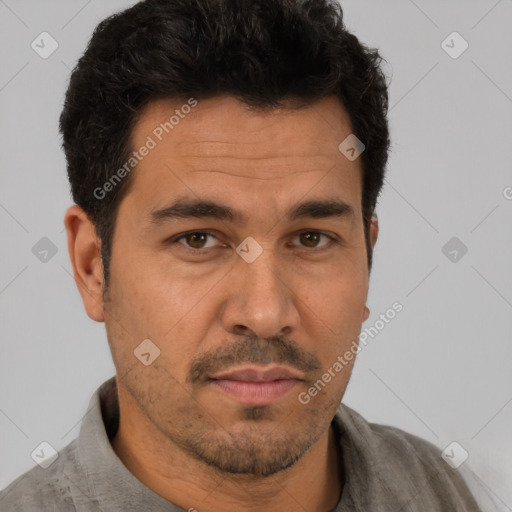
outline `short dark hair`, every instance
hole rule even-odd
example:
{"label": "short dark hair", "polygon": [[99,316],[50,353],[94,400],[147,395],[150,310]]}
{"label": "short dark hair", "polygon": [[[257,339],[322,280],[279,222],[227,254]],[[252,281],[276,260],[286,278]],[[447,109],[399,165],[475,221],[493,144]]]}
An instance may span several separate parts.
{"label": "short dark hair", "polygon": [[73,70],[60,119],[60,125],[73,199],[87,214],[95,226],[101,245],[105,285],[108,281],[110,252],[118,208],[132,181],[131,174],[119,182],[105,197],[99,198],[93,192],[106,183],[131,156],[131,134],[141,110],[152,100],[165,97],[204,99],[227,94],[252,107],[263,109],[283,107],[285,99],[309,103],[335,93],[350,116],[353,132],[367,147],[362,154],[363,182],[362,206],[369,270],[372,262],[372,252],[369,240],[369,226],[383,182],[389,147],[387,83],[380,66],[382,59],[377,50],[367,47],[344,28],[342,7],[334,0],[145,0],[104,20],[96,27],[85,52]]}

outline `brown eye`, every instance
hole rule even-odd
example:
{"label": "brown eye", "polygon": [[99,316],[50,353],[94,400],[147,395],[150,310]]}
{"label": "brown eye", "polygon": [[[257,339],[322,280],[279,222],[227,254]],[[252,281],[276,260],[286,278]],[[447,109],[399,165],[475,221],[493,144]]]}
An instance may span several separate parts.
{"label": "brown eye", "polygon": [[194,250],[198,250],[213,248],[215,245],[211,245],[212,241],[208,247],[207,243],[209,238],[213,239],[217,238],[213,234],[206,232],[198,231],[200,232],[192,232],[186,233],[175,240],[175,242],[181,243],[183,245],[187,248]]}
{"label": "brown eye", "polygon": [[316,246],[321,235],[317,232],[306,232],[300,234],[301,243],[308,247],[316,247]]}
{"label": "brown eye", "polygon": [[203,233],[191,233],[193,234],[189,234],[184,237],[188,244],[193,248],[199,249],[202,248],[208,235],[207,235]]}
{"label": "brown eye", "polygon": [[[300,244],[304,247],[309,248],[313,248],[324,247],[329,245],[329,241],[334,241],[334,238],[326,234],[320,232],[314,231],[310,231],[306,232],[301,232],[298,236],[300,240]],[[319,244],[321,237],[327,238],[328,242],[320,245]]]}

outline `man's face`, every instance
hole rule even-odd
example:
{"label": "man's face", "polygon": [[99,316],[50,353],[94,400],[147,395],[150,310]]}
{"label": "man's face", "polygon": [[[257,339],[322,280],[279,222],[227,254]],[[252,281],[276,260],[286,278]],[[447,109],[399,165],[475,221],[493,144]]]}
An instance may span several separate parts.
{"label": "man's face", "polygon": [[[353,359],[308,401],[298,399],[350,348],[366,318],[368,271],[361,205],[362,175],[360,160],[350,161],[338,151],[338,145],[352,132],[348,116],[335,96],[298,110],[285,109],[266,113],[251,112],[230,96],[201,101],[159,142],[153,130],[168,119],[182,104],[171,100],[152,102],[142,114],[132,133],[133,149],[142,147],[150,135],[157,144],[133,171],[131,188],[120,204],[112,247],[109,287],[104,310],[106,326],[116,368],[120,395],[131,398],[120,406],[128,407],[174,446],[222,471],[266,475],[289,467],[326,432],[342,398],[352,369]],[[171,206],[200,200],[221,205],[241,216],[173,217]],[[318,215],[303,207],[301,215],[289,216],[299,205],[312,201],[345,203],[335,214]],[[148,338],[161,354],[147,367],[136,358],[133,351]],[[145,351],[145,359],[154,357],[153,348]]]}

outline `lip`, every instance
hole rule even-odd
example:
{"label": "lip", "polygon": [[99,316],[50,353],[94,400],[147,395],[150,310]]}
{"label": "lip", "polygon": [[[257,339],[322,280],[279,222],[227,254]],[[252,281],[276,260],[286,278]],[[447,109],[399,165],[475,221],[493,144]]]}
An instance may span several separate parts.
{"label": "lip", "polygon": [[262,369],[256,366],[244,366],[244,367],[215,375],[209,378],[216,380],[232,380],[248,382],[267,382],[279,380],[302,380],[304,376],[286,367],[280,366],[275,366],[266,369]]}
{"label": "lip", "polygon": [[263,370],[256,367],[245,367],[240,369],[228,372],[222,373],[212,377],[209,381],[210,385],[225,394],[235,399],[239,402],[245,405],[257,406],[268,405],[277,401],[286,395],[292,389],[302,381],[302,376],[285,367],[274,367]]}

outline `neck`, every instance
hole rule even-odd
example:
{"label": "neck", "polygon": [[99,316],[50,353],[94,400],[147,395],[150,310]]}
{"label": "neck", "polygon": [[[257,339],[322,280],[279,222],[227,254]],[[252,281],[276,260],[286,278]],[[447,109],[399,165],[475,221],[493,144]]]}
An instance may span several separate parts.
{"label": "neck", "polygon": [[339,442],[331,425],[314,445],[290,468],[270,476],[238,475],[221,472],[190,456],[169,440],[144,417],[128,412],[135,411],[134,407],[123,408],[120,394],[120,408],[122,412],[118,431],[112,442],[113,449],[130,472],[152,491],[185,510],[216,512],[235,509],[241,511],[294,512],[298,509],[319,512],[332,511],[337,505],[342,487],[342,462],[339,456]]}

